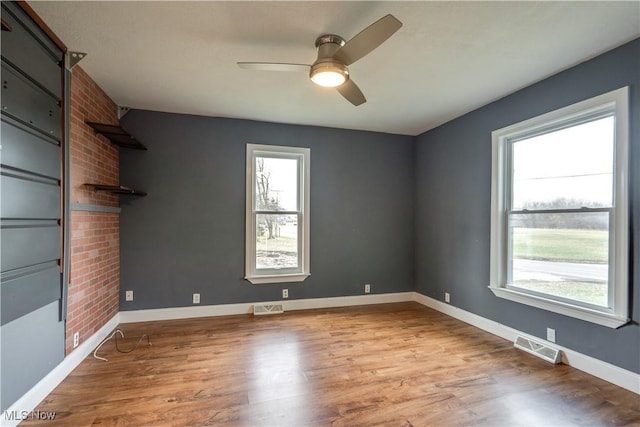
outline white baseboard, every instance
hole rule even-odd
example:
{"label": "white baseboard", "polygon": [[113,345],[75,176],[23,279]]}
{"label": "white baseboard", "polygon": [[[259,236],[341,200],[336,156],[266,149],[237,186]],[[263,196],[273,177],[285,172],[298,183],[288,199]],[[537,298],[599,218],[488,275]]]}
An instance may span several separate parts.
{"label": "white baseboard", "polygon": [[248,314],[252,312],[253,303],[239,303],[237,304],[205,305],[201,306],[177,307],[171,308],[151,309],[124,311],[120,311],[120,323],[131,323],[164,320],[169,320],[228,315]]}
{"label": "white baseboard", "polygon": [[81,344],[68,355],[48,374],[20,398],[3,412],[0,419],[0,425],[5,426],[16,426],[22,419],[8,420],[7,414],[17,414],[19,419],[22,416],[26,416],[36,409],[39,404],[99,345],[120,322],[118,313],[112,318],[100,329]]}
{"label": "white baseboard", "polygon": [[[0,419],[1,426],[15,426],[20,420],[5,420],[5,413],[23,414],[32,412],[42,400],[50,393],[121,323],[128,323],[201,317],[247,314],[252,312],[253,303],[232,304],[126,311],[118,313],[100,329],[71,353],[53,370],[5,411]],[[540,339],[496,322],[412,291],[395,293],[278,301],[284,305],[285,311],[305,310],[312,309],[414,301],[440,312],[513,342],[518,334],[535,339]],[[552,345],[562,351],[564,363],[640,395],[640,375],[575,351],[552,343]]]}
{"label": "white baseboard", "polygon": [[[195,306],[155,309],[124,311],[120,311],[120,323],[129,323],[177,319],[245,314],[252,313],[254,303],[239,303],[233,304]],[[285,311],[305,310],[310,309],[338,307],[413,301],[415,292],[402,292],[400,293],[376,294],[359,295],[355,296],[336,297],[260,302],[265,304],[282,303]]]}
{"label": "white baseboard", "polygon": [[[562,362],[577,369],[612,383],[640,395],[640,375],[592,357],[583,354],[565,347],[560,346],[555,343],[548,344],[562,351]],[[540,337],[535,337],[499,323],[482,317],[431,298],[419,293],[415,292],[414,301],[479,328],[510,341],[514,341],[517,334],[540,341]]]}
{"label": "white baseboard", "polygon": [[306,310],[310,309],[340,307],[353,306],[376,304],[380,304],[413,301],[414,291],[407,292],[380,294],[372,294],[351,296],[319,298],[311,299],[289,300],[284,302],[285,311]]}

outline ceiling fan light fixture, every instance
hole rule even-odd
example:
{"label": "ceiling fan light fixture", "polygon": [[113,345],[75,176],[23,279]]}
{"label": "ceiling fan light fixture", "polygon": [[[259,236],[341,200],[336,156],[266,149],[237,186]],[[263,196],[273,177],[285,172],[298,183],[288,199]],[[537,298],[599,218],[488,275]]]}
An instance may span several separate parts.
{"label": "ceiling fan light fixture", "polygon": [[310,70],[310,79],[316,84],[325,87],[336,87],[345,83],[349,77],[349,72],[347,67],[343,64],[333,61],[323,61],[313,65]]}

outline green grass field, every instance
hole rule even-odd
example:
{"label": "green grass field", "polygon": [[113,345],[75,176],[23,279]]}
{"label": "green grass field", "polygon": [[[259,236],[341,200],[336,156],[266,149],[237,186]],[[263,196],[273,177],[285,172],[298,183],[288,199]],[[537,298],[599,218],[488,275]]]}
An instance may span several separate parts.
{"label": "green grass field", "polygon": [[558,229],[513,228],[514,258],[523,259],[585,263],[599,263],[603,264],[608,262],[608,232],[604,230]]}

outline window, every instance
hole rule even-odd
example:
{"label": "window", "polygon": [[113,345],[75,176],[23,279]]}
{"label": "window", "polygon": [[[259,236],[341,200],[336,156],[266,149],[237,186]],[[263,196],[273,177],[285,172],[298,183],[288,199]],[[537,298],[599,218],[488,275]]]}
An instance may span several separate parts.
{"label": "window", "polygon": [[618,327],[628,322],[628,185],[627,181],[628,157],[628,88],[623,88],[493,132],[490,290],[497,296],[610,327]]}
{"label": "window", "polygon": [[247,144],[246,221],[246,247],[245,278],[253,284],[283,282],[301,282],[309,276],[309,177],[310,150],[306,148],[272,146]]}

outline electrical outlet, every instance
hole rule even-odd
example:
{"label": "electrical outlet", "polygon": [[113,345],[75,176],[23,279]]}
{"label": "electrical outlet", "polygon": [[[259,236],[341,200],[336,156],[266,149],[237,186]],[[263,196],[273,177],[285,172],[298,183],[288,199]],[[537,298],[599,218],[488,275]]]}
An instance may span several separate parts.
{"label": "electrical outlet", "polygon": [[556,342],[556,333],[555,329],[549,328],[547,328],[547,341],[554,342]]}
{"label": "electrical outlet", "polygon": [[445,292],[444,297],[446,303],[450,303],[450,294],[447,292]]}
{"label": "electrical outlet", "polygon": [[371,293],[370,292],[370,284],[365,284],[364,286],[364,290],[365,294]]}
{"label": "electrical outlet", "polygon": [[288,293],[288,289],[282,289],[282,297],[283,299],[287,299],[289,295]]}
{"label": "electrical outlet", "polygon": [[131,290],[125,292],[125,300],[128,301],[133,301],[134,297],[133,296],[133,291]]}
{"label": "electrical outlet", "polygon": [[200,304],[200,294],[198,293],[193,293],[193,304]]}
{"label": "electrical outlet", "polygon": [[79,344],[79,332],[75,332],[73,336],[73,348],[76,348]]}

